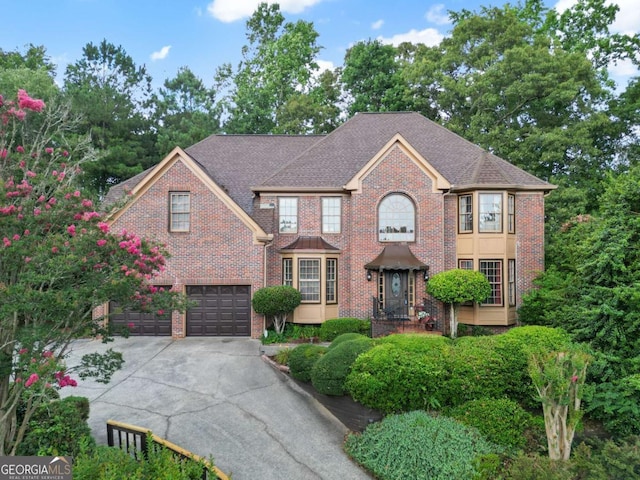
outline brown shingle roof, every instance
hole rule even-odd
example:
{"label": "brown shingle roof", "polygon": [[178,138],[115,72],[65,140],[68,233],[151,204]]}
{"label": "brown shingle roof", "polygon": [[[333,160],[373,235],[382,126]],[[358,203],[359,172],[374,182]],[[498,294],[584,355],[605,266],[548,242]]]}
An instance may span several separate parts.
{"label": "brown shingle roof", "polygon": [[327,250],[338,251],[338,248],[330,244],[325,240],[321,237],[317,236],[299,236],[296,240],[287,246],[281,249],[281,251],[296,250]]}
{"label": "brown shingle roof", "polygon": [[[293,136],[285,135],[212,135],[185,150],[238,205],[251,215],[253,208],[253,191],[271,190],[322,189],[340,190],[398,133],[452,185],[452,189],[509,187],[549,190],[555,187],[520,169],[417,113],[405,112],[359,113],[328,135]],[[136,185],[148,172],[144,172],[110,189],[107,199],[113,201],[124,191]]]}

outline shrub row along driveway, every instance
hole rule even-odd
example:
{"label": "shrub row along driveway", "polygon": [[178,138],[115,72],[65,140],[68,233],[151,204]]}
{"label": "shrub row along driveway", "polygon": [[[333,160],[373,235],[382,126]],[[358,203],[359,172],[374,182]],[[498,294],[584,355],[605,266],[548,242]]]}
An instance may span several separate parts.
{"label": "shrub row along driveway", "polygon": [[91,411],[89,421],[94,436],[98,442],[106,444],[106,420],[111,419],[148,428],[158,435],[202,456],[213,455],[216,465],[235,480],[371,479],[341,450],[346,428],[284,374],[275,370],[261,359],[259,341],[243,339],[189,337],[177,340],[165,337],[130,337],[106,345],[96,340],[78,340],[67,362],[71,368],[83,354],[110,348],[123,352],[125,364],[108,385],[82,380],[77,388],[65,388],[61,394],[85,396],[90,399]]}

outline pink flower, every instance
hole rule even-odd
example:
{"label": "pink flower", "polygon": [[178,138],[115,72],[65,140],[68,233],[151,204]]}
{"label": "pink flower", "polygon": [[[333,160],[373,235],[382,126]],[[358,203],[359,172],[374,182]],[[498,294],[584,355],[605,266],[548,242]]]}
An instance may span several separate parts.
{"label": "pink flower", "polygon": [[27,171],[26,174],[27,176],[32,178],[35,177],[36,177],[36,173],[35,173],[32,171]]}
{"label": "pink flower", "polygon": [[99,222],[97,226],[104,234],[107,234],[109,231],[109,226],[107,223],[103,222]]}
{"label": "pink flower", "polygon": [[8,154],[7,149],[1,149],[0,152],[0,158],[6,158]]}
{"label": "pink flower", "polygon": [[77,190],[75,192],[74,190],[73,196],[75,197],[79,197],[81,196],[81,192]]}
{"label": "pink flower", "polygon": [[31,262],[32,258],[30,257],[25,257],[25,263],[27,263]]}
{"label": "pink flower", "polygon": [[53,357],[53,352],[48,350],[46,350],[42,352],[42,356],[45,358],[49,358]]}
{"label": "pink flower", "polygon": [[24,348],[20,349],[18,353],[20,354],[18,355],[24,355],[22,354],[28,353],[28,349]]}
{"label": "pink flower", "polygon": [[129,322],[127,325],[127,326],[129,329],[133,329],[135,326],[136,325],[132,322]]}
{"label": "pink flower", "polygon": [[163,309],[159,309],[157,312],[157,315],[163,315],[165,313]]}
{"label": "pink flower", "polygon": [[92,206],[92,201],[87,199],[83,199],[82,201],[82,205],[87,208]]}
{"label": "pink flower", "polygon": [[11,241],[6,237],[4,237],[3,240],[4,246],[7,247],[11,246]]}
{"label": "pink flower", "polygon": [[20,239],[20,235],[16,234],[14,234],[13,239],[15,241],[19,240]]}
{"label": "pink flower", "polygon": [[25,151],[24,147],[20,145],[18,147],[17,145],[16,151],[19,153],[24,153]]}
{"label": "pink flower", "polygon": [[39,379],[39,378],[38,374],[34,373],[32,374],[31,374],[27,381],[25,383],[25,387],[27,388],[31,386],[32,384],[36,383]]}
{"label": "pink flower", "polygon": [[576,383],[578,380],[578,376],[575,375],[571,377],[571,381],[572,383]]}
{"label": "pink flower", "polygon": [[67,157],[69,156],[69,152],[65,150],[64,149],[62,153],[63,157]]}
{"label": "pink flower", "polygon": [[54,247],[56,246],[52,247],[51,251],[55,254],[56,252],[57,254],[59,250],[58,247]]}
{"label": "pink flower", "polygon": [[53,154],[54,150],[52,147],[48,147],[46,148],[45,149],[45,153],[49,154]]}
{"label": "pink flower", "polygon": [[103,246],[108,242],[104,239],[101,239],[96,242],[99,247]]}
{"label": "pink flower", "polygon": [[39,208],[35,208],[34,211],[34,216],[37,216],[41,214],[41,209]]}
{"label": "pink flower", "polygon": [[48,203],[49,205],[53,205],[56,204],[56,200],[55,197],[53,197],[49,199]]}
{"label": "pink flower", "polygon": [[75,236],[76,234],[76,229],[75,225],[71,225],[67,227],[67,231],[71,236]]}
{"label": "pink flower", "polygon": [[36,99],[31,98],[24,89],[18,89],[18,104],[19,108],[31,110],[37,112],[41,112],[45,105],[45,104],[42,100]]}

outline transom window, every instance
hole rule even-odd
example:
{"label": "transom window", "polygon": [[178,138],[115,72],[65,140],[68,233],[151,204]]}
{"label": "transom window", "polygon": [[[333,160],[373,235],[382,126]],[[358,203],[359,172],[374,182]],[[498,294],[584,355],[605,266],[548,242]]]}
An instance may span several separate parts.
{"label": "transom window", "polygon": [[485,275],[491,287],[491,293],[483,303],[486,305],[503,305],[503,297],[502,290],[503,286],[502,281],[502,260],[480,260],[480,272]]}
{"label": "transom window", "polygon": [[190,192],[170,192],[170,212],[169,227],[171,232],[189,232],[190,228]]}
{"label": "transom window", "polygon": [[322,197],[322,233],[340,233],[341,229],[341,197]]}
{"label": "transom window", "polygon": [[298,270],[298,278],[299,290],[302,297],[301,301],[308,303],[320,303],[320,259],[299,259]]}
{"label": "transom window", "polygon": [[390,241],[415,241],[415,208],[413,202],[407,196],[400,194],[392,194],[384,198],[379,205],[379,241],[387,242]]}
{"label": "transom window", "polygon": [[464,233],[473,232],[473,215],[472,211],[473,207],[472,202],[472,195],[460,195],[459,198],[459,232]]}
{"label": "transom window", "polygon": [[502,202],[503,197],[501,193],[479,193],[479,232],[502,232],[502,217],[503,207]]}
{"label": "transom window", "polygon": [[459,269],[468,270],[473,270],[474,268],[474,261],[471,259],[459,259],[458,263],[458,267]]}
{"label": "transom window", "polygon": [[279,233],[297,233],[298,227],[298,199],[287,197],[285,198],[279,198]]}

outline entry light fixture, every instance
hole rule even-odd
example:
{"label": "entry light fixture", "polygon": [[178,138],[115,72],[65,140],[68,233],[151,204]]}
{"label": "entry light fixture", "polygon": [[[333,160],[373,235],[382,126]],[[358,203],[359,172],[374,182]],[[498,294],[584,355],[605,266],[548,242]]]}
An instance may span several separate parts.
{"label": "entry light fixture", "polygon": [[371,281],[372,279],[372,275],[370,270],[367,270],[366,276],[367,280],[367,281]]}
{"label": "entry light fixture", "polygon": [[423,278],[426,283],[428,281],[430,277],[429,276],[429,268],[430,267],[426,266],[423,272]]}

